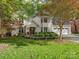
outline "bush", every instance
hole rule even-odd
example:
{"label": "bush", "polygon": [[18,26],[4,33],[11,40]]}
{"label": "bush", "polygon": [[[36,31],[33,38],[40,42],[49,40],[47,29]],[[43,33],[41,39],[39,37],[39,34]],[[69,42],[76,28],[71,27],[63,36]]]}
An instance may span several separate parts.
{"label": "bush", "polygon": [[58,37],[58,35],[56,33],[52,32],[40,32],[36,34],[35,33],[34,37],[44,38],[51,39],[57,39]]}

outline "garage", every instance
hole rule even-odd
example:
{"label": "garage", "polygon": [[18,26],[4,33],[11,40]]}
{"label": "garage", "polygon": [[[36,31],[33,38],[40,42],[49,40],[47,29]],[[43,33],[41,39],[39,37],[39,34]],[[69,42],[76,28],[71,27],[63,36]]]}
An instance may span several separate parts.
{"label": "garage", "polygon": [[[63,28],[62,33],[64,35],[70,34],[69,33],[69,32],[68,28]],[[54,28],[53,31],[54,32],[58,34],[60,34],[60,29],[58,28]]]}
{"label": "garage", "polygon": [[63,28],[62,34],[67,35],[69,32],[68,28]]}

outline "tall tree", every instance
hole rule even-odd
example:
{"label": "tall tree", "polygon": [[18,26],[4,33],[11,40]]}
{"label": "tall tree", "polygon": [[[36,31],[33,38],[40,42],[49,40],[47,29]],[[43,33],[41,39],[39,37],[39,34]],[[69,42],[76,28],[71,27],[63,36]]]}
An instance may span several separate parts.
{"label": "tall tree", "polygon": [[[9,24],[10,25],[10,21],[13,19],[11,19],[13,12],[17,11],[22,9],[22,4],[20,0],[1,0],[0,3],[0,34],[2,34],[6,31],[2,31],[4,30],[8,31],[7,30],[10,26],[6,25],[8,26],[3,26],[7,24]],[[6,24],[5,24],[5,23],[6,23]]]}
{"label": "tall tree", "polygon": [[[11,20],[17,20],[19,18],[21,20],[25,19],[32,16],[37,12],[35,11],[39,11],[41,9],[42,5],[41,3],[40,5],[40,0],[0,0],[0,24],[3,24],[1,22],[4,20],[10,21]],[[1,25],[0,28],[1,29],[2,29]]]}
{"label": "tall tree", "polygon": [[[58,24],[60,28],[60,38],[58,39],[62,40],[62,35],[63,25],[65,20],[70,20],[74,18],[74,17],[78,17],[79,15],[79,14],[76,8],[73,7],[75,6],[71,3],[76,0],[49,0],[46,5],[45,5],[43,10],[47,10],[49,12],[48,15],[54,17],[59,18],[59,20]],[[42,11],[42,13],[43,13],[43,12]]]}

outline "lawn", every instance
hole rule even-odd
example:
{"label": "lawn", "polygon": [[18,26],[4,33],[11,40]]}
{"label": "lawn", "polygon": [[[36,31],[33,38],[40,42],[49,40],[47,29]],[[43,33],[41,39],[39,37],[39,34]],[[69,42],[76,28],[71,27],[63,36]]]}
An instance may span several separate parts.
{"label": "lawn", "polygon": [[70,42],[63,43],[61,44],[51,40],[47,41],[41,40],[36,40],[28,39],[21,37],[16,37],[18,38],[14,37],[10,37],[12,38],[5,38],[7,39],[3,38],[5,39],[0,39],[0,59],[79,59],[79,44]]}

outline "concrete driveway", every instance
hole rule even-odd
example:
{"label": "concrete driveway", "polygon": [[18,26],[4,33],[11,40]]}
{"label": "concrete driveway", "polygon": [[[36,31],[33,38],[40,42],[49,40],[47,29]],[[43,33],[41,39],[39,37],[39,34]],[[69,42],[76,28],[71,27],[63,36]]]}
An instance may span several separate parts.
{"label": "concrete driveway", "polygon": [[73,41],[79,43],[79,34],[73,34],[71,35],[64,35],[63,38],[67,40]]}

